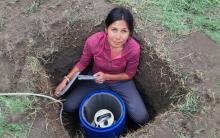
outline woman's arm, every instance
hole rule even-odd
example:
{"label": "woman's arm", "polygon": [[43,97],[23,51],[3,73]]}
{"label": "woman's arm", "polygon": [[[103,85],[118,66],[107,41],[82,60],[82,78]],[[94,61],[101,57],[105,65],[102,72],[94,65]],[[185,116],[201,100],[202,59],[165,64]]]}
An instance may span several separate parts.
{"label": "woman's arm", "polygon": [[100,39],[97,39],[97,35],[98,35],[100,34],[95,34],[91,36],[86,40],[83,50],[80,60],[71,70],[64,78],[61,82],[57,87],[55,90],[55,95],[59,95],[57,94],[64,89],[68,81],[70,81],[74,76],[77,72],[81,72],[87,67],[91,60],[93,55],[92,51],[92,47],[93,49],[97,49],[91,46],[95,46],[97,45],[99,41],[98,40]]}
{"label": "woman's arm", "polygon": [[129,77],[126,73],[112,74],[104,73],[104,79],[107,80],[128,80],[129,78]]}
{"label": "woman's arm", "polygon": [[72,79],[77,72],[80,72],[79,68],[76,66],[74,66],[68,74],[68,75],[65,76],[70,80]]}
{"label": "woman's arm", "polygon": [[80,60],[71,70],[64,78],[56,88],[55,91],[55,95],[58,96],[60,92],[64,89],[67,84],[74,76],[77,72],[81,72],[86,68],[89,63],[92,56],[91,52],[90,51],[89,45],[86,43],[84,47],[83,52],[81,56]]}
{"label": "woman's arm", "polygon": [[56,88],[54,94],[56,96],[58,96],[61,91],[65,88],[67,84],[73,77],[78,71],[79,73],[79,68],[76,66],[74,66],[72,70],[68,73],[68,75],[64,77],[64,78],[59,84]]}
{"label": "woman's arm", "polygon": [[93,75],[96,77],[97,77],[96,82],[99,83],[103,83],[104,81],[111,80],[119,80],[117,81],[122,80],[129,80],[130,78],[126,73],[112,74],[105,73],[101,72],[98,72]]}

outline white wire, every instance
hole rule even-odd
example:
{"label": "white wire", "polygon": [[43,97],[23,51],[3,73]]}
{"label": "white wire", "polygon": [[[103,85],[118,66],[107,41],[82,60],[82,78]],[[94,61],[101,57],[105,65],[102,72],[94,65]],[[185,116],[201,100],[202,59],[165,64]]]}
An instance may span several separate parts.
{"label": "white wire", "polygon": [[60,118],[60,122],[63,128],[64,128],[63,122],[62,119],[63,103],[61,101],[49,96],[40,94],[30,93],[0,93],[0,96],[35,96],[47,98],[56,102],[57,102],[61,104],[61,108],[59,118]]}

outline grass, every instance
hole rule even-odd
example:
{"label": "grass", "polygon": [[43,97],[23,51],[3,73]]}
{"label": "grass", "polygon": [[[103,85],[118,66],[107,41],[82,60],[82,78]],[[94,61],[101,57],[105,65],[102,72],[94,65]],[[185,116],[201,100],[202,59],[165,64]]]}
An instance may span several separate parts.
{"label": "grass", "polygon": [[180,138],[186,138],[183,133],[182,131],[178,131],[177,134],[177,136],[175,137]]}
{"label": "grass", "polygon": [[[40,62],[37,57],[34,57],[37,56],[38,56],[37,50],[34,49],[34,48],[36,44],[37,43],[33,40],[35,39],[29,38],[28,38],[25,44],[25,46],[27,49],[27,54],[25,68],[33,73],[36,73],[40,71],[41,67]],[[35,55],[35,56],[31,56],[34,55]]]}
{"label": "grass", "polygon": [[3,17],[0,17],[0,32],[4,29],[5,25],[5,22]]}
{"label": "grass", "polygon": [[67,23],[66,27],[72,26],[76,20],[76,17],[75,17],[71,15],[67,17]]}
{"label": "grass", "polygon": [[185,98],[182,104],[178,105],[177,109],[178,111],[183,113],[185,115],[189,117],[193,117],[196,113],[198,113],[200,109],[199,108],[198,99],[194,93],[193,92],[189,92],[185,97]]}
{"label": "grass", "polygon": [[47,8],[50,9],[54,9],[61,5],[61,2],[62,4],[63,0],[56,0],[55,4],[52,5]]}
{"label": "grass", "polygon": [[133,11],[137,14],[137,16],[145,22],[151,22],[160,23],[176,36],[184,35],[196,30],[203,32],[212,39],[220,44],[220,11],[219,13],[220,1],[218,0],[201,0],[197,1],[193,0],[157,0],[159,1],[149,0],[108,0],[111,2],[121,5],[126,5],[132,7]]}
{"label": "grass", "polygon": [[26,59],[26,69],[34,73],[36,73],[40,71],[41,69],[41,65],[39,60],[35,57],[31,56],[27,56]]}
{"label": "grass", "polygon": [[37,10],[40,5],[40,0],[34,0],[32,3],[26,6],[24,12],[26,16],[28,16],[33,13],[37,11]]}
{"label": "grass", "polygon": [[1,96],[0,99],[0,137],[8,137],[19,138],[23,138],[27,137],[28,129],[28,128],[25,123],[21,123],[21,122],[18,123],[14,122],[10,122],[7,118],[8,116],[13,115],[19,114],[23,114],[29,110],[30,109],[32,109],[32,102],[34,101],[28,98],[24,98],[12,97]]}
{"label": "grass", "polygon": [[213,128],[211,129],[211,133],[210,137],[213,138],[219,138],[220,134],[220,132],[218,128]]}
{"label": "grass", "polygon": [[6,5],[12,5],[16,4],[19,0],[8,0],[8,4]]}

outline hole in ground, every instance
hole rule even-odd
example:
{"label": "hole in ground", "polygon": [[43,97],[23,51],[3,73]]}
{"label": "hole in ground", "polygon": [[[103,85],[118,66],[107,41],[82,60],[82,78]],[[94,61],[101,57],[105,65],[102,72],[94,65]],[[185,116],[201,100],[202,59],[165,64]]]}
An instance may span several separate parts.
{"label": "hole in ground", "polygon": [[[171,104],[175,104],[176,101],[178,101],[178,96],[186,92],[181,86],[176,75],[171,71],[168,64],[157,56],[155,51],[151,48],[144,42],[142,37],[135,33],[133,37],[137,38],[141,45],[142,50],[141,55],[141,59],[135,79],[136,86],[140,93],[147,107],[150,114],[150,118],[153,122],[154,117],[159,113],[161,113],[169,109]],[[55,45],[59,45],[58,53],[57,51],[48,56],[43,57],[50,62],[42,63],[50,77],[50,79],[55,89],[57,85],[70,70],[79,59],[83,48],[84,43],[87,37],[96,32],[104,30],[104,25],[103,23],[97,26],[94,26],[91,30],[91,26],[87,24],[90,21],[76,21],[70,28],[62,30],[59,37],[56,41]],[[76,130],[80,130],[78,113],[69,114],[65,113],[63,115],[67,130],[68,130],[71,136],[82,135]],[[126,125],[125,130],[123,135],[126,135],[127,132],[135,131],[139,127],[133,123],[131,119],[127,115]],[[77,85],[77,81],[74,85]]]}

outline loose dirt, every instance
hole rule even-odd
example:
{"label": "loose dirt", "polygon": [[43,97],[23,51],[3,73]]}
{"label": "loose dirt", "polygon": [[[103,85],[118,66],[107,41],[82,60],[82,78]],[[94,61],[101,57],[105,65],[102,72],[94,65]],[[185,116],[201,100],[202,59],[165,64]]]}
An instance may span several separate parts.
{"label": "loose dirt", "polygon": [[[220,55],[219,44],[214,43],[201,32],[196,32],[180,38],[174,41],[170,40],[169,35],[164,28],[159,25],[151,24],[143,24],[138,18],[135,25],[142,31],[137,31],[134,35],[142,45],[141,62],[135,80],[137,86],[151,114],[151,120],[147,125],[136,128],[129,126],[129,120],[127,125],[127,129],[123,136],[132,137],[153,137],[157,138],[166,137],[176,137],[182,134],[187,137],[218,137],[220,134],[220,122],[219,118],[220,108],[220,95],[219,91],[220,85]],[[108,11],[115,6],[104,1],[96,0],[59,0],[55,1],[49,0],[38,0],[34,2],[27,0],[16,0],[12,1],[0,1],[0,92],[22,92],[31,91],[42,94],[51,95],[57,84],[61,81],[63,77],[79,59],[85,39],[94,32],[105,30],[103,22]],[[77,116],[76,114],[68,115],[64,114],[65,130],[61,127],[59,120],[59,108],[58,104],[53,104],[46,99],[38,99],[35,104],[36,108],[41,108],[33,118],[25,120],[31,124],[29,137],[44,138],[82,137]],[[180,103],[182,98],[188,93],[189,89],[193,90],[198,95],[203,111],[192,118],[188,118],[182,114],[174,110],[175,104]],[[163,43],[165,51],[160,47]],[[161,51],[167,54],[161,56]]]}

